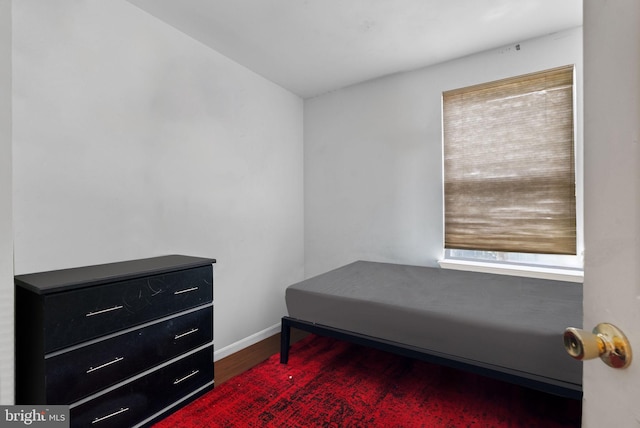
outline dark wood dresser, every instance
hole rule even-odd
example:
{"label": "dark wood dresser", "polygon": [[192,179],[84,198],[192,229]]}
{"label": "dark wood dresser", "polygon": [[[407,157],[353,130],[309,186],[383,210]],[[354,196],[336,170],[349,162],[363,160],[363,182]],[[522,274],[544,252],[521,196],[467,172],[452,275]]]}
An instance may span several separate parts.
{"label": "dark wood dresser", "polygon": [[114,427],[147,426],[213,388],[213,259],[176,255],[15,276],[16,404],[70,404],[71,427]]}

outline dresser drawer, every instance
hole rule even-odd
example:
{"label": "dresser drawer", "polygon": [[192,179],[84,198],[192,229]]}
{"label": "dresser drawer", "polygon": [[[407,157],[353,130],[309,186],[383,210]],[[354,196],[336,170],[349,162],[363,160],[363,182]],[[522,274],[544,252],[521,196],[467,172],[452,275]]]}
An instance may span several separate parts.
{"label": "dresser drawer", "polygon": [[93,427],[98,428],[115,427],[119,428],[133,426],[153,414],[162,410],[196,389],[207,384],[213,380],[213,347],[209,347],[132,382],[71,409],[70,413],[71,421],[71,427]]}
{"label": "dresser drawer", "polygon": [[44,299],[44,342],[45,354],[94,338],[210,302],[213,297],[213,280],[212,265],[130,280],[47,295]]}
{"label": "dresser drawer", "polygon": [[213,308],[211,306],[163,321],[67,352],[46,359],[46,388],[47,404],[69,404],[148,369],[207,343],[213,341]]}

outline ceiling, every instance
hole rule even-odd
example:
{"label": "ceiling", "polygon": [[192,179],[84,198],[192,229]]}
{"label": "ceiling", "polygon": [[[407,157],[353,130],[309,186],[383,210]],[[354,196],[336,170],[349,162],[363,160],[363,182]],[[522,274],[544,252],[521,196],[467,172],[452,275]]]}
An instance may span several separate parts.
{"label": "ceiling", "polygon": [[193,0],[128,0],[128,1],[240,64],[300,96],[306,98],[385,75],[415,69],[582,25],[582,0]]}

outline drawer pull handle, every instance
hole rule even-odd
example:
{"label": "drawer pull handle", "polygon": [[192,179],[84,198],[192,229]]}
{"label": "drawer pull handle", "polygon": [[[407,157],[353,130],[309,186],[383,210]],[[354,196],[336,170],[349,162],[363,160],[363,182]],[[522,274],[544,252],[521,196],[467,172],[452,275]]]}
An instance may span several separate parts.
{"label": "drawer pull handle", "polygon": [[102,421],[117,415],[125,412],[129,410],[129,408],[121,408],[121,409],[117,411],[107,415],[97,418],[92,421],[92,424],[94,424]]}
{"label": "drawer pull handle", "polygon": [[87,374],[103,368],[111,365],[123,360],[123,357],[118,357],[113,360],[103,364],[96,367],[90,367],[86,372]]}
{"label": "drawer pull handle", "polygon": [[194,328],[189,331],[185,332],[181,334],[178,334],[174,336],[174,340],[176,340],[186,336],[194,333],[198,331],[200,329],[196,328]]}
{"label": "drawer pull handle", "polygon": [[198,290],[200,288],[196,286],[197,287],[193,287],[186,289],[175,291],[174,294],[175,295],[186,293]]}
{"label": "drawer pull handle", "polygon": [[199,373],[199,370],[193,370],[191,373],[181,378],[177,379],[172,383],[175,385],[176,385],[195,375]]}
{"label": "drawer pull handle", "polygon": [[96,311],[87,313],[85,317],[89,317],[97,315],[102,314],[121,309],[124,306],[120,305],[119,305],[114,306],[114,307]]}

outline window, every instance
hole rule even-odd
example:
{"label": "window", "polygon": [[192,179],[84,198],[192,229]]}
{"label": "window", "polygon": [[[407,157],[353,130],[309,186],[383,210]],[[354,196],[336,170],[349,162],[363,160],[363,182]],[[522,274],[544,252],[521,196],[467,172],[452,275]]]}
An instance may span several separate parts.
{"label": "window", "polygon": [[443,92],[444,215],[444,236],[445,258],[479,259],[526,264],[558,265],[565,267],[582,267],[578,241],[576,214],[576,189],[574,125],[574,70],[573,65],[465,88]]}

